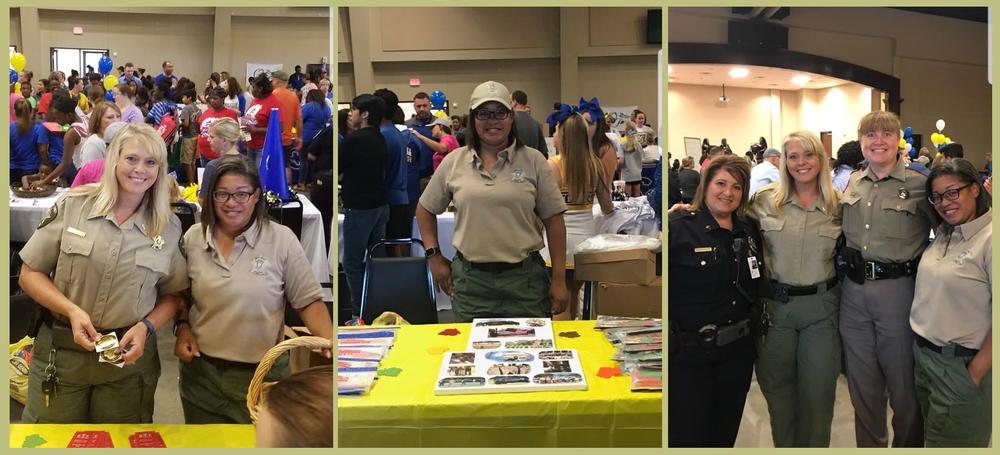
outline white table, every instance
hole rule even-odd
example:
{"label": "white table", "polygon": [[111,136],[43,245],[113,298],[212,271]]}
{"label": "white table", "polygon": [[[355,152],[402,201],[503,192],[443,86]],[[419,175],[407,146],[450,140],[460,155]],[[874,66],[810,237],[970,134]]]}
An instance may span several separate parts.
{"label": "white table", "polygon": [[[438,228],[438,240],[441,253],[447,258],[453,258],[456,252],[453,242],[453,236],[455,224],[455,212],[445,212],[437,216]],[[344,214],[338,214],[338,262],[342,261],[343,251],[343,230]],[[436,294],[436,303],[438,311],[451,309],[451,298],[439,290]],[[415,217],[412,224],[413,237],[419,239],[420,234]],[[420,254],[423,252],[415,250],[412,254]],[[332,250],[330,255],[333,256]]]}
{"label": "white table", "polygon": [[[332,270],[330,260],[326,250],[321,216],[319,211],[305,195],[300,193],[299,197],[303,207],[303,219],[300,240],[307,257],[312,266],[314,274],[320,283],[329,283]],[[16,242],[26,242],[33,233],[41,220],[55,203],[68,189],[61,188],[51,196],[44,198],[17,198],[11,191],[10,214],[10,240]]]}

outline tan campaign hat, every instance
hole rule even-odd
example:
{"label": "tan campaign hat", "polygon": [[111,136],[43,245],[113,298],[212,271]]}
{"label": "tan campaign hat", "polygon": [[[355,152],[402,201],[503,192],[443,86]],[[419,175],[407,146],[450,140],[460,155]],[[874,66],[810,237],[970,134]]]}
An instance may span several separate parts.
{"label": "tan campaign hat", "polygon": [[494,81],[487,81],[476,87],[472,94],[470,104],[470,109],[475,109],[486,102],[493,101],[499,102],[508,109],[511,109],[511,96],[509,91],[504,85]]}

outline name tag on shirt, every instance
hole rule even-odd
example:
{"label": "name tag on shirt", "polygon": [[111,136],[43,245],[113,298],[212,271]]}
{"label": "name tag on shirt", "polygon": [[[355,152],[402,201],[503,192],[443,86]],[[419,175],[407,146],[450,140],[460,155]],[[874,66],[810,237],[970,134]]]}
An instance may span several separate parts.
{"label": "name tag on shirt", "polygon": [[712,252],[714,248],[710,247],[698,247],[694,248],[694,253],[699,253]]}
{"label": "name tag on shirt", "polygon": [[747,258],[750,270],[751,278],[756,279],[760,278],[761,274],[760,274],[758,262],[755,256],[751,256]]}
{"label": "name tag on shirt", "polygon": [[70,233],[76,235],[80,237],[86,237],[86,232],[81,231],[72,227],[68,227],[67,230]]}

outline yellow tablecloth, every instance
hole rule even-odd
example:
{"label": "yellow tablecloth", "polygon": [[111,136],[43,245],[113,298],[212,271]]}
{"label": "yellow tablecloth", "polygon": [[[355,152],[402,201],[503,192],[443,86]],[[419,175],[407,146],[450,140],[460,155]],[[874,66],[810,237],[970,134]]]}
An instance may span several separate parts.
{"label": "yellow tablecloth", "polygon": [[[392,350],[382,363],[381,368],[399,368],[403,371],[396,377],[380,376],[369,395],[361,397],[338,397],[339,447],[611,447],[662,447],[662,393],[632,393],[628,377],[601,378],[596,375],[600,368],[615,365],[611,359],[614,349],[601,332],[594,329],[594,321],[556,321],[553,325],[556,347],[560,349],[576,349],[579,353],[589,389],[585,391],[544,392],[435,396],[434,387],[443,357],[442,353],[431,353],[435,347],[444,347],[451,351],[465,351],[471,324],[447,324],[401,327]],[[462,333],[457,336],[442,336],[437,333],[447,328],[456,328]],[[560,337],[559,332],[577,331],[579,338]]]}
{"label": "yellow tablecloth", "polygon": [[50,448],[66,448],[76,431],[109,431],[115,448],[130,448],[129,436],[137,432],[146,431],[158,431],[167,448],[254,448],[256,441],[254,425],[216,424],[204,425],[161,424],[11,424],[9,428],[11,448],[29,447]]}

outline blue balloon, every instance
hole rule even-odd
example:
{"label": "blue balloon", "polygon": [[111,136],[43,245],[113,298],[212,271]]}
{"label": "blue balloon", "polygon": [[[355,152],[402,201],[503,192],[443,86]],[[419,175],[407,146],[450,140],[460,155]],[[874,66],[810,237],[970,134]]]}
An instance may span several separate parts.
{"label": "blue balloon", "polygon": [[430,98],[431,103],[433,108],[438,109],[442,109],[446,106],[447,99],[444,93],[440,90],[436,90],[431,93]]}
{"label": "blue balloon", "polygon": [[911,152],[910,150],[909,155],[911,158],[912,159],[916,159],[918,155],[918,151],[914,148],[911,148]]}
{"label": "blue balloon", "polygon": [[910,138],[912,134],[912,127],[909,127],[909,126],[904,129],[904,137],[906,138]]}
{"label": "blue balloon", "polygon": [[907,138],[906,136],[905,142],[908,143],[912,145],[913,143],[913,138],[909,136]]}
{"label": "blue balloon", "polygon": [[99,60],[98,69],[102,75],[106,75],[112,70],[113,66],[113,61],[109,56],[105,55]]}
{"label": "blue balloon", "polygon": [[15,84],[18,80],[18,72],[13,69],[10,69],[9,74],[10,85],[11,84]]}
{"label": "blue balloon", "polygon": [[113,92],[109,90],[110,91],[106,91],[105,95],[105,99],[110,102],[114,102],[114,97]]}

